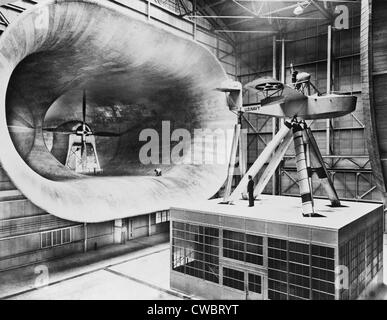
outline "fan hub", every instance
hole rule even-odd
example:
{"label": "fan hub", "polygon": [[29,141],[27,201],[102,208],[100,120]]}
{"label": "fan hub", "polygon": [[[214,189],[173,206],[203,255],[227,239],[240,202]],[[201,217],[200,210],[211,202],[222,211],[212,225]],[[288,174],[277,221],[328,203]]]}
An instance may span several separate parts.
{"label": "fan hub", "polygon": [[89,125],[85,123],[83,123],[75,130],[75,134],[79,136],[88,136],[93,134],[93,133]]}

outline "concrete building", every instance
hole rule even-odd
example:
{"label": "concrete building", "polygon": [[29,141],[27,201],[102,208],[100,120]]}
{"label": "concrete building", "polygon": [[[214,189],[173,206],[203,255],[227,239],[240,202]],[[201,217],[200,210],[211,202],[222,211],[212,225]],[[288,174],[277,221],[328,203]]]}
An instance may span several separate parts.
{"label": "concrete building", "polygon": [[266,196],[256,202],[255,208],[248,208],[246,202],[239,202],[234,205],[219,204],[219,199],[185,206],[171,208],[171,288],[200,297],[211,299],[332,300],[356,299],[380,285],[383,279],[383,209],[381,205],[350,202],[344,202],[341,208],[331,208],[326,200],[317,200],[316,206],[319,217],[310,218],[300,215],[301,206],[298,199],[291,197]]}

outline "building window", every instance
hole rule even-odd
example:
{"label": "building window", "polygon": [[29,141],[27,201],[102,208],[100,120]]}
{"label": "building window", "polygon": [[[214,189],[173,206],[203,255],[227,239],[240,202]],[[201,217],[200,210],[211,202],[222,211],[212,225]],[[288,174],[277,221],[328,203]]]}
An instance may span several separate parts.
{"label": "building window", "polygon": [[199,225],[187,224],[174,221],[172,224],[172,270],[183,273],[212,282],[219,283],[219,229]]}
{"label": "building window", "polygon": [[223,270],[223,285],[229,287],[233,288],[238,290],[245,291],[244,280],[244,272],[224,267]]}
{"label": "building window", "polygon": [[340,245],[339,253],[340,261],[340,265],[343,265],[347,267],[349,272],[349,289],[340,289],[340,297],[342,300],[347,299],[356,299],[377,273],[382,267],[382,260],[381,255],[382,249],[383,225],[381,220],[365,228],[354,237]]}
{"label": "building window", "polygon": [[329,247],[314,245],[312,245],[312,255],[317,256],[324,257],[332,259],[334,259],[334,249]]}
{"label": "building window", "polygon": [[71,241],[71,228],[65,228],[61,229],[53,230],[51,231],[41,232],[41,248],[45,248],[57,246],[72,242]]}
{"label": "building window", "polygon": [[170,214],[169,210],[164,211],[156,212],[156,224],[165,222],[170,220]]}
{"label": "building window", "polygon": [[55,246],[60,245],[61,243],[61,230],[55,230],[57,231],[52,231],[52,245]]}
{"label": "building window", "polygon": [[333,295],[327,294],[313,290],[312,293],[312,299],[315,300],[333,300],[336,298]]}
{"label": "building window", "polygon": [[289,286],[289,300],[301,300],[310,299],[310,245],[303,243],[288,241],[289,265],[289,272],[288,276]]}
{"label": "building window", "polygon": [[335,269],[334,257],[335,255],[334,248],[316,245],[311,245],[311,253],[312,257],[311,261],[312,275],[312,299],[326,300],[327,299],[335,299],[335,284],[334,267]]}
{"label": "building window", "polygon": [[61,229],[62,235],[62,242],[63,244],[70,243],[71,241],[71,228]]}
{"label": "building window", "polygon": [[261,280],[262,282],[261,276],[249,273],[248,276],[248,287],[249,291],[261,294],[262,292],[262,287]]}
{"label": "building window", "polygon": [[303,300],[310,299],[310,289],[290,284],[289,287],[289,300]]}
{"label": "building window", "polygon": [[274,238],[269,237],[268,240],[268,295],[269,299],[276,300],[287,300],[288,295],[288,242],[285,240]]}
{"label": "building window", "polygon": [[270,290],[268,292],[268,298],[271,300],[287,300],[287,295],[276,291]]}
{"label": "building window", "polygon": [[50,232],[44,232],[42,233],[41,234],[41,248],[51,247],[52,245],[52,233]]}
{"label": "building window", "polygon": [[334,271],[334,261],[335,253],[334,248],[329,247],[289,241],[275,238],[268,238],[268,293],[269,299],[276,299],[303,300],[312,298],[315,299],[334,299],[335,290],[334,283],[335,278]]}
{"label": "building window", "polygon": [[233,259],[258,265],[263,265],[263,238],[259,236],[226,230],[223,230],[223,256],[227,258]]}

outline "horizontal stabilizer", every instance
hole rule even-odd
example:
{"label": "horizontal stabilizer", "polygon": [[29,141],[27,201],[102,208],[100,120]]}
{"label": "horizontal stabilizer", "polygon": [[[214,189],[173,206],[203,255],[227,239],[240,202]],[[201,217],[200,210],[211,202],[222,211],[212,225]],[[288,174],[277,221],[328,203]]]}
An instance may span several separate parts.
{"label": "horizontal stabilizer", "polygon": [[216,88],[216,90],[223,92],[234,92],[238,91],[238,92],[242,90],[242,85],[240,82],[231,80],[226,80],[228,81],[224,81],[219,88]]}

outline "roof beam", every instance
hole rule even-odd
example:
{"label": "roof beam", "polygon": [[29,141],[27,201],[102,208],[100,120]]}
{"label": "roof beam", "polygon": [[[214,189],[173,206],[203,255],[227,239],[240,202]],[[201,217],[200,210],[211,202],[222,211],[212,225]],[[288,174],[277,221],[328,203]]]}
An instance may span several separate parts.
{"label": "roof beam", "polygon": [[281,12],[294,8],[298,6],[298,2],[297,4],[293,4],[288,6],[273,10],[270,10],[272,11],[262,13],[262,15],[267,16],[271,15],[272,14]]}
{"label": "roof beam", "polygon": [[234,0],[232,0],[232,2],[241,8],[245,11],[249,12],[249,13],[254,15],[255,16],[257,15],[254,11],[248,8],[244,5],[240,4],[238,1]]}
{"label": "roof beam", "polygon": [[325,18],[313,17],[304,17],[284,16],[226,16],[208,15],[210,16],[202,15],[191,15],[188,17],[193,18],[202,18],[223,19],[245,19],[246,21],[250,19],[265,19],[272,18],[270,19],[289,20],[325,20]]}
{"label": "roof beam", "polygon": [[184,10],[184,14],[185,16],[188,12],[189,14],[189,9],[187,7],[184,2],[184,0],[178,0],[179,8],[180,15],[181,13],[180,9],[182,6]]}
{"label": "roof beam", "polygon": [[0,0],[0,6],[1,6],[12,3],[19,1],[17,0]]}
{"label": "roof beam", "polygon": [[[209,5],[200,0],[198,0],[197,3],[197,8],[199,12],[205,15],[213,15],[211,16],[217,15],[215,11],[209,7]],[[209,18],[215,26],[217,28],[226,29],[228,28],[226,24],[222,21],[221,20],[219,21],[216,19]],[[225,34],[223,35],[230,44],[234,47],[235,47],[235,39],[229,35]]]}
{"label": "roof beam", "polygon": [[2,7],[7,9],[12,10],[16,12],[21,13],[25,11],[26,9],[22,7],[9,3],[7,4],[2,5]]}
{"label": "roof beam", "polygon": [[273,31],[267,30],[214,30],[215,32],[226,33],[250,33],[267,34],[274,34],[278,33],[278,31],[272,30]]}
{"label": "roof beam", "polygon": [[330,11],[329,11],[322,6],[315,0],[311,0],[311,4],[314,5],[315,8],[320,11],[325,18],[331,21],[333,17],[333,16]]}
{"label": "roof beam", "polygon": [[8,26],[10,23],[3,13],[0,11],[0,23],[4,25],[4,26]]}
{"label": "roof beam", "polygon": [[[271,3],[280,2],[299,2],[303,0],[236,0],[239,2],[273,2]],[[360,1],[358,0],[316,0],[314,1],[323,2],[342,3],[359,3],[360,5]]]}
{"label": "roof beam", "polygon": [[252,19],[256,17],[254,16],[243,16],[225,15],[201,15],[197,16],[195,15],[191,15],[188,17],[195,18],[207,18],[224,19]]}
{"label": "roof beam", "polygon": [[207,5],[209,6],[207,7],[212,8],[219,5],[220,4],[227,2],[229,0],[221,0],[216,2],[212,4]]}

